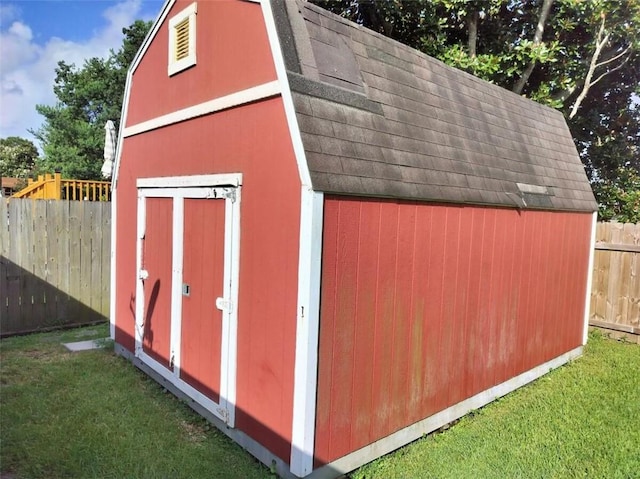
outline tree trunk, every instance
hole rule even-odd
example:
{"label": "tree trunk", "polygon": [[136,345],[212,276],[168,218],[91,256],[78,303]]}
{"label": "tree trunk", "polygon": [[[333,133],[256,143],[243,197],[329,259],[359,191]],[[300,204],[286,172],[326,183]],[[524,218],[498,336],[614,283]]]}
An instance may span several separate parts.
{"label": "tree trunk", "polygon": [[[596,43],[594,52],[590,62],[588,71],[585,78],[583,87],[574,104],[569,115],[570,120],[576,115],[580,105],[586,96],[590,88],[607,75],[617,70],[623,66],[629,58],[631,50],[631,45],[628,45],[623,51],[612,57],[599,63],[598,61],[602,54],[602,50],[608,42],[610,37],[609,33],[605,33],[605,17],[603,14],[601,26],[596,37]],[[596,79],[592,80],[596,70],[599,67],[604,67],[613,63],[621,59],[620,63],[611,69],[607,69]]]}
{"label": "tree trunk", "polygon": [[471,58],[476,58],[477,38],[477,31],[479,15],[477,11],[471,12],[468,17],[468,29],[469,33],[468,40],[468,53]]}
{"label": "tree trunk", "polygon": [[[541,43],[544,30],[547,19],[554,0],[544,0],[541,10],[533,41],[534,46]],[[536,61],[531,61],[527,66],[519,79],[513,87],[513,93],[521,94],[523,89],[532,73],[535,66]]]}
{"label": "tree trunk", "polygon": [[604,20],[602,26],[599,32],[596,42],[596,47],[590,63],[583,87],[574,104],[569,115],[569,119],[572,119],[576,114],[582,101],[584,100],[590,88],[593,84],[591,80],[595,72],[595,70],[598,65],[598,59],[603,47],[608,40],[609,36],[607,33],[602,39],[602,35],[604,32]]}

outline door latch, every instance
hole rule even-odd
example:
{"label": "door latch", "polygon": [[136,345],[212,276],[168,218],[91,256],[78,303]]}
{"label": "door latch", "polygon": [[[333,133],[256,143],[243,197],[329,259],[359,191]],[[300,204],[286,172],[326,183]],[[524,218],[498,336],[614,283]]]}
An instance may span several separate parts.
{"label": "door latch", "polygon": [[232,303],[231,301],[221,297],[216,298],[216,306],[219,310],[224,311],[231,312],[232,308]]}

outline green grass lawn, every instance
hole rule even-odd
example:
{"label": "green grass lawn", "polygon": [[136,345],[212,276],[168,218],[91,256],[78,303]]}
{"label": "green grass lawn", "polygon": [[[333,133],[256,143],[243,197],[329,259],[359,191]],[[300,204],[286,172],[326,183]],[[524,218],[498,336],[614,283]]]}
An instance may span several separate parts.
{"label": "green grass lawn", "polygon": [[269,471],[173,396],[126,361],[109,350],[98,350],[75,353],[66,352],[60,343],[108,336],[108,326],[53,333],[39,334],[2,340],[0,352],[0,432],[0,467],[3,472],[11,471],[19,478],[258,478],[270,477]]}
{"label": "green grass lawn", "polygon": [[[0,470],[19,478],[166,478],[270,478],[271,474],[245,452],[125,360],[114,355],[110,349],[68,354],[59,343],[107,336],[107,325],[5,339],[0,342]],[[640,478],[640,346],[608,340],[593,332],[585,356],[465,418],[446,431],[426,437],[352,473],[351,478],[549,478],[617,478]]]}

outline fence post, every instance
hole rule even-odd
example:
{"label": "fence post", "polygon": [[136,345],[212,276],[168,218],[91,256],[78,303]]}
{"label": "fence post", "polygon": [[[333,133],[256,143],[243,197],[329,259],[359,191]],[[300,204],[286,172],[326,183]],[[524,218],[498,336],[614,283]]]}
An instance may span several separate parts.
{"label": "fence post", "polygon": [[54,174],[54,187],[55,189],[53,199],[60,200],[61,198],[61,172],[59,171],[55,171]]}

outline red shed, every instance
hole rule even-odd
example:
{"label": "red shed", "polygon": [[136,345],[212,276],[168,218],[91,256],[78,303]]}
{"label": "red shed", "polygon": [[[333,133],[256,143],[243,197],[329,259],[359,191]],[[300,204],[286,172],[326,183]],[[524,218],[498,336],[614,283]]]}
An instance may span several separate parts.
{"label": "red shed", "polygon": [[596,204],[562,114],[447,66],[421,53],[304,2],[170,0],[164,7],[129,72],[115,174],[113,202],[112,334],[117,350],[180,396],[266,464],[274,464],[282,476],[334,477],[415,439],[579,356],[586,337],[588,288]]}

